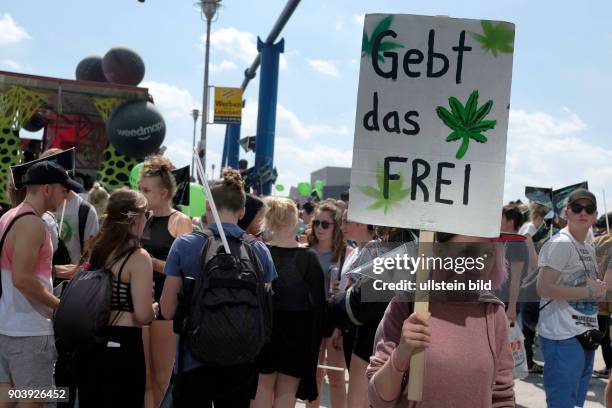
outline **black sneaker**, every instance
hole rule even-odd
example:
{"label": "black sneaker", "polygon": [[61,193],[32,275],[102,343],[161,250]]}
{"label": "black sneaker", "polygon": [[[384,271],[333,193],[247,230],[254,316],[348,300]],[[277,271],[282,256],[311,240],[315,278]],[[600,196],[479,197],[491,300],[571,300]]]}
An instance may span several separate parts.
{"label": "black sneaker", "polygon": [[528,369],[529,373],[538,374],[543,374],[543,366],[540,365],[534,362]]}
{"label": "black sneaker", "polygon": [[593,373],[593,377],[598,378],[606,378],[606,379],[610,377],[610,370],[609,368],[605,368],[605,369],[598,370],[594,370]]}

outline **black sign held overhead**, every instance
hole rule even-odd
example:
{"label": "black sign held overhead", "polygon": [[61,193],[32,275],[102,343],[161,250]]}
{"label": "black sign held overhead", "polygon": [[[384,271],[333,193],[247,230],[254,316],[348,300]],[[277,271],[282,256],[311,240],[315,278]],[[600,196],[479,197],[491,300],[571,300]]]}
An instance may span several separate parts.
{"label": "black sign held overhead", "polygon": [[70,176],[75,177],[75,148],[72,148],[53,155],[11,167],[11,173],[16,190],[24,187],[23,180],[28,169],[33,165],[39,162],[47,161],[56,163],[64,168]]}
{"label": "black sign held overhead", "polygon": [[588,181],[583,182],[561,188],[553,191],[552,193],[553,209],[555,213],[560,216],[562,213],[563,209],[567,207],[568,198],[571,193],[577,189],[581,188],[588,189]]}
{"label": "black sign held overhead", "polygon": [[552,196],[553,192],[552,188],[537,187],[529,186],[525,186],[525,195],[531,203],[532,202],[537,203],[545,206],[549,209],[552,209],[553,205],[553,200]]}
{"label": "black sign held overhead", "polygon": [[173,206],[183,205],[188,206],[190,198],[190,166],[186,166],[179,169],[172,170],[172,175],[174,176],[177,188],[176,194],[173,199]]}

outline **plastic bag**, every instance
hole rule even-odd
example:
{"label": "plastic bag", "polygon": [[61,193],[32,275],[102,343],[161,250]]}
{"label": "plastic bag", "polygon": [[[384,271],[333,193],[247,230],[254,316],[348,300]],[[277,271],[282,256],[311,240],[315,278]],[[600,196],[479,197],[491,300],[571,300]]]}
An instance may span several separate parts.
{"label": "plastic bag", "polygon": [[514,361],[513,376],[516,379],[524,379],[529,375],[524,342],[524,337],[521,329],[518,324],[511,324],[509,332],[511,349]]}

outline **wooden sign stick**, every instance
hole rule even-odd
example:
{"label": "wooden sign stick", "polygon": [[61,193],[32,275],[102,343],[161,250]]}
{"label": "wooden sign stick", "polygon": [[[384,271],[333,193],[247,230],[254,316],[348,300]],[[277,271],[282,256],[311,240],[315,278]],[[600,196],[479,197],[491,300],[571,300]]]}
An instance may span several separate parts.
{"label": "wooden sign stick", "polygon": [[[422,401],[423,386],[425,363],[425,354],[424,350],[420,350],[412,355],[410,362],[410,368],[408,380],[408,400],[415,401]],[[419,290],[421,283],[425,284],[429,278],[429,271],[424,268],[424,262],[421,262],[416,273],[416,285],[414,311],[422,316],[427,316],[429,306],[428,297],[428,292]],[[432,256],[432,250],[434,238],[434,231],[421,230],[419,240],[417,257],[422,254],[426,257]]]}

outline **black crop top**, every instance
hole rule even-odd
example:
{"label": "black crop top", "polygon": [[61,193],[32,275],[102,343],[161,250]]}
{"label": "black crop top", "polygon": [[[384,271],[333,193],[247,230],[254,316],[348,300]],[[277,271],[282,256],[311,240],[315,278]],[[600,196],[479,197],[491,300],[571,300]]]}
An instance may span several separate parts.
{"label": "black crop top", "polygon": [[134,308],[131,293],[131,287],[130,283],[121,282],[121,275],[124,267],[133,252],[126,256],[120,267],[118,273],[117,280],[112,280],[111,310],[116,311],[134,312]]}

